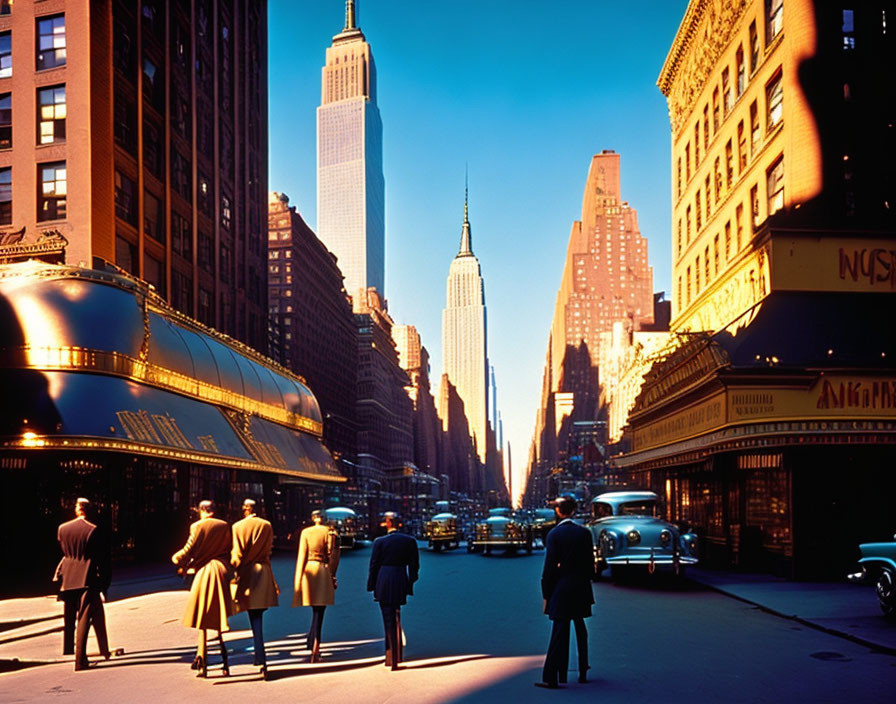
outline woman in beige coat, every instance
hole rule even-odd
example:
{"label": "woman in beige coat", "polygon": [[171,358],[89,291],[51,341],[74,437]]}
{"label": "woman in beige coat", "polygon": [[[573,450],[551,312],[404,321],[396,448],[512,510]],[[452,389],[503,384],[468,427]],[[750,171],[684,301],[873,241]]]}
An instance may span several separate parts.
{"label": "woman in beige coat", "polygon": [[233,612],[229,583],[232,540],[230,527],[225,521],[214,518],[214,506],[210,500],[202,500],[198,507],[200,519],[190,525],[190,535],[184,547],[171,558],[180,573],[195,569],[195,573],[183,620],[184,626],[199,629],[199,639],[196,657],[191,668],[199,670],[197,677],[207,677],[207,630],[217,630],[223,664],[223,675],[229,675],[227,651],[221,634],[229,629],[227,619]]}
{"label": "woman in beige coat", "polygon": [[312,514],[313,525],[304,529],[300,534],[298,557],[294,583],[294,594],[292,606],[311,606],[313,610],[312,622],[307,639],[307,647],[312,651],[310,662],[320,662],[320,650],[322,623],[326,606],[334,604],[334,591],[337,585],[336,576],[340,555],[338,537],[324,522],[322,512],[316,509]]}
{"label": "woman in beige coat", "polygon": [[255,514],[255,500],[246,499],[242,507],[244,518],[232,525],[233,541],[231,563],[236,571],[234,587],[234,597],[237,611],[247,611],[253,635],[254,665],[259,667],[263,678],[267,679],[266,655],[263,637],[262,616],[267,608],[277,606],[279,590],[274,577],[270,562],[273,540],[273,531],[270,523]]}

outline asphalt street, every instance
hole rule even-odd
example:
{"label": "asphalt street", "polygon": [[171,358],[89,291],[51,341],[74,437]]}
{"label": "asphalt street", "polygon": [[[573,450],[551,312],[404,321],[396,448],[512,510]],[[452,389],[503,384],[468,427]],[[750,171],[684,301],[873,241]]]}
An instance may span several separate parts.
{"label": "asphalt street", "polygon": [[[190,669],[195,633],[179,625],[186,592],[168,570],[121,581],[113,587],[107,607],[111,645],[127,652],[87,672],[73,673],[71,660],[0,674],[0,702],[131,702],[174,702],[201,696],[223,702],[262,698],[267,701],[390,702],[600,701],[605,702],[856,702],[889,700],[896,683],[896,658],[778,616],[688,581],[654,579],[623,584],[595,583],[595,611],[589,622],[591,671],[588,684],[576,684],[575,655],[571,654],[570,684],[562,693],[535,689],[551,625],[541,613],[539,579],[544,553],[484,556],[457,550],[437,555],[421,548],[421,579],[402,616],[407,639],[405,668],[395,673],[382,666],[382,626],[379,611],[365,588],[367,565],[370,547],[342,556],[336,605],[328,609],[323,625],[324,663],[310,666],[302,637],[310,621],[310,609],[290,608],[294,556],[282,554],[275,558],[275,573],[282,590],[280,607],[268,611],[264,620],[273,681],[260,681],[251,665],[251,638],[245,614],[234,617],[226,639],[231,652],[231,678],[221,678],[217,653],[212,649],[210,679],[198,680]],[[0,638],[0,656],[34,660],[61,659],[61,634],[51,629],[61,608],[49,599],[39,603],[47,620],[33,623],[33,637]]]}

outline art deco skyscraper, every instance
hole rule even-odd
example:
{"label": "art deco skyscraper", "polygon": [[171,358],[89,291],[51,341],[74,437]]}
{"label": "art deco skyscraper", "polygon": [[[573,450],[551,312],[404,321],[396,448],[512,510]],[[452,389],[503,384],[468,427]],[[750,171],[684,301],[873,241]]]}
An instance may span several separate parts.
{"label": "art deco skyscraper", "polygon": [[442,329],[443,349],[443,370],[463,401],[471,435],[474,439],[480,460],[485,462],[487,445],[487,398],[488,376],[485,297],[480,265],[471,248],[471,229],[468,217],[468,204],[465,198],[464,219],[459,252],[451,263],[447,280],[446,307],[443,311]]}
{"label": "art deco skyscraper", "polygon": [[317,198],[317,235],[337,257],[347,292],[355,298],[360,290],[374,287],[384,296],[384,257],[385,249],[384,182],[382,166],[382,124],[376,101],[376,74],[373,55],[364,35],[356,25],[354,0],[347,0],[345,28],[333,38],[333,43],[326,51],[326,63],[322,70],[322,98],[317,113],[318,191]]}

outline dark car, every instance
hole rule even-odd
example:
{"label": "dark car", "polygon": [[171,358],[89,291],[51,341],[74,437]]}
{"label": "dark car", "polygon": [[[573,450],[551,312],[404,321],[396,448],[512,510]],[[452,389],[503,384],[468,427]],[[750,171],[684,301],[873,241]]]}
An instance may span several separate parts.
{"label": "dark car", "polygon": [[531,554],[533,546],[532,533],[528,521],[515,517],[511,508],[494,508],[489,511],[489,517],[475,524],[472,536],[468,537],[468,551],[473,552],[482,551],[486,554],[490,554],[495,547],[500,548],[511,554],[522,548]]}
{"label": "dark car", "polygon": [[881,610],[887,618],[896,620],[896,535],[893,535],[893,542],[864,543],[859,545],[861,556],[859,563],[860,571],[849,575],[848,579],[853,582],[874,581]]}
{"label": "dark car", "polygon": [[425,525],[424,530],[425,537],[428,541],[430,546],[435,552],[439,552],[443,549],[450,549],[458,547],[460,543],[460,531],[458,527],[458,517],[454,514],[449,512],[445,512],[434,515]]}

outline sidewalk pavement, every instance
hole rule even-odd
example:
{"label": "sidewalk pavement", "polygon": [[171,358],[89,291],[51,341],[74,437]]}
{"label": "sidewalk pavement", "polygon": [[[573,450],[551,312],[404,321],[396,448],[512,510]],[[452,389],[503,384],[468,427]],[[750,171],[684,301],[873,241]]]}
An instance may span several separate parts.
{"label": "sidewalk pavement", "polygon": [[690,579],[714,590],[754,605],[765,611],[800,623],[892,655],[896,655],[896,623],[885,618],[880,609],[873,584],[854,584],[844,580],[840,582],[799,582],[762,574],[745,574],[690,568],[687,573]]}

